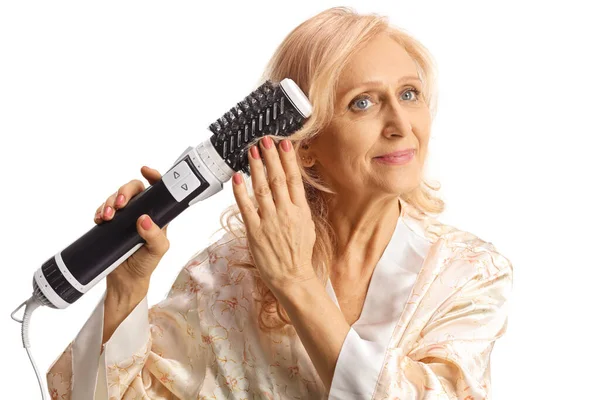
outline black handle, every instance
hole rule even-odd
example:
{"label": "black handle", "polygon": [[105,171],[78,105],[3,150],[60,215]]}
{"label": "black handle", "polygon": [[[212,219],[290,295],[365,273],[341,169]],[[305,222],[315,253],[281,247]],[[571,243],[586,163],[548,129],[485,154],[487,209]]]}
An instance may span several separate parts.
{"label": "black handle", "polygon": [[143,214],[148,214],[157,225],[162,228],[189,207],[190,200],[201,194],[209,185],[202,184],[182,201],[177,201],[166,186],[163,180],[160,180],[132,198],[125,208],[116,211],[112,219],[95,226],[67,247],[61,251],[62,259],[66,267],[76,280],[83,285],[86,285],[112,265],[135,246],[144,242],[137,232],[136,221]]}

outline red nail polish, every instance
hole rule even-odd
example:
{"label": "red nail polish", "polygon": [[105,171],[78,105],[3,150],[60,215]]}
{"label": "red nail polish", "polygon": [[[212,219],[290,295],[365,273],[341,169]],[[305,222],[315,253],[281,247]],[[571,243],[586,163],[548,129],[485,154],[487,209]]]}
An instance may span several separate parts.
{"label": "red nail polish", "polygon": [[260,157],[258,150],[256,146],[252,146],[250,150],[251,154],[254,159],[259,159]]}
{"label": "red nail polish", "polygon": [[263,137],[262,140],[263,145],[266,149],[270,149],[272,147],[273,143],[272,139],[269,137]]}
{"label": "red nail polish", "polygon": [[291,143],[288,139],[284,139],[286,140],[283,140],[281,145],[283,149],[285,152],[289,152],[291,149]]}
{"label": "red nail polish", "polygon": [[152,223],[149,217],[147,216],[145,216],[141,223],[142,227],[146,230],[148,230],[151,228],[152,224]]}
{"label": "red nail polish", "polygon": [[233,180],[235,184],[240,184],[242,181],[241,175],[239,173],[235,173],[233,176]]}

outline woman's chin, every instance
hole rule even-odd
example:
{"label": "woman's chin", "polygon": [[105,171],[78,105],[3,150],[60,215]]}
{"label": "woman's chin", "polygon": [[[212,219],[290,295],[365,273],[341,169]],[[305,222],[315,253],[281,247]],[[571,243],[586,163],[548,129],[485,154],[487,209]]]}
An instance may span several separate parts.
{"label": "woman's chin", "polygon": [[393,180],[386,185],[384,190],[388,193],[392,194],[392,193],[400,195],[403,194],[408,193],[412,191],[417,188],[420,184],[420,177],[416,177],[412,178],[402,177],[403,178]]}

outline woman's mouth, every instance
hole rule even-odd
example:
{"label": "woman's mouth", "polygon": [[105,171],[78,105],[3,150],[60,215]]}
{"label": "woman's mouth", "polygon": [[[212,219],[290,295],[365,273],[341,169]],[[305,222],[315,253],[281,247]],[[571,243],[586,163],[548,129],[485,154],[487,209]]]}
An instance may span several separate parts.
{"label": "woman's mouth", "polygon": [[415,151],[414,149],[407,153],[403,154],[399,156],[388,156],[376,157],[375,160],[380,163],[392,165],[401,165],[406,164],[414,158]]}

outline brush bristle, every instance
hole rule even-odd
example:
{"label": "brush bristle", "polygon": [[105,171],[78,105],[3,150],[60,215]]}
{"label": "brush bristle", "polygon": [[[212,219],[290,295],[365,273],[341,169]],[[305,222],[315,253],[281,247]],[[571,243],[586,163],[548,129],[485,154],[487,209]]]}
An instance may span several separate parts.
{"label": "brush bristle", "polygon": [[229,167],[236,171],[242,171],[249,175],[250,171],[248,164],[246,145],[258,138],[266,135],[289,136],[301,127],[305,119],[296,109],[287,97],[281,87],[267,80],[259,87],[232,108],[220,118],[208,127],[213,133],[210,139],[213,146]]}

